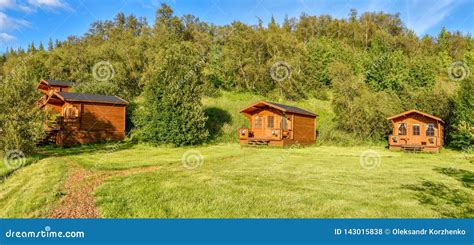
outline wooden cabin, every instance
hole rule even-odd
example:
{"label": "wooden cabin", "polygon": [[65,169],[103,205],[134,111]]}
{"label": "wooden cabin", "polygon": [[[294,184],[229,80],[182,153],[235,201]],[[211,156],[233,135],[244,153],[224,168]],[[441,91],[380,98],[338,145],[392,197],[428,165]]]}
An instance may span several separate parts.
{"label": "wooden cabin", "polygon": [[125,136],[126,108],[128,102],[116,96],[110,96],[94,94],[76,93],[69,92],[71,87],[75,85],[75,83],[60,81],[41,80],[38,86],[39,90],[44,93],[43,97],[39,99],[37,103],[39,107],[49,111],[56,116],[55,120],[47,123],[47,135],[41,143],[42,144],[50,142],[62,146],[66,145],[83,144],[114,140],[123,140]]}
{"label": "wooden cabin", "polygon": [[241,128],[238,130],[240,143],[252,145],[266,145],[283,146],[295,144],[314,144],[316,141],[316,121],[317,115],[308,111],[297,107],[285,105],[267,101],[261,101],[240,110],[241,113],[249,119],[250,128]]}
{"label": "wooden cabin", "polygon": [[42,93],[47,94],[51,91],[58,92],[69,92],[71,88],[72,87],[76,85],[76,83],[74,82],[65,81],[53,80],[41,80],[38,85],[37,87]]}
{"label": "wooden cabin", "polygon": [[388,118],[392,124],[392,134],[390,135],[388,140],[389,144],[389,149],[409,151],[419,151],[438,152],[440,148],[444,146],[444,122],[441,118],[422,112],[413,109]]}

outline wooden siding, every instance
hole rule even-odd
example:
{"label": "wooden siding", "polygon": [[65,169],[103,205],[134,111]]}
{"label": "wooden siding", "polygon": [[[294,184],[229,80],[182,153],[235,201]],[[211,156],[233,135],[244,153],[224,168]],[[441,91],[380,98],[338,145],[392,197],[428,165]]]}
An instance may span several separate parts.
{"label": "wooden siding", "polygon": [[[410,114],[391,119],[392,125],[392,133],[389,137],[389,145],[390,149],[394,149],[398,150],[406,146],[418,146],[423,147],[425,151],[436,151],[444,145],[444,127],[443,123],[438,120],[416,113],[412,113]],[[434,124],[434,136],[428,136],[426,132],[429,124]],[[404,122],[406,126],[406,135],[399,135],[399,126]],[[414,135],[414,125],[419,126],[419,135]]]}
{"label": "wooden siding", "polygon": [[81,124],[80,126],[81,130],[94,131],[125,131],[125,120],[124,116],[125,112],[125,106],[110,105],[104,104],[82,104],[81,109]]}
{"label": "wooden siding", "polygon": [[[116,105],[97,103],[84,103],[76,102],[70,103],[66,102],[63,106],[62,114],[65,122],[64,126],[57,138],[55,142],[59,145],[70,145],[94,143],[104,141],[114,141],[123,140],[125,137],[125,128],[126,106],[122,105]],[[68,114],[66,108],[73,108],[77,109],[79,117],[67,118]]]}
{"label": "wooden siding", "polygon": [[[253,111],[251,114],[243,114],[249,119],[250,131],[254,133],[252,138],[245,136],[239,138],[241,144],[247,144],[251,140],[267,140],[269,145],[278,146],[284,146],[294,144],[314,144],[316,140],[316,118],[314,117],[291,113],[287,113],[284,115],[288,120],[288,125],[286,130],[281,129],[281,122],[283,118],[282,112],[273,108],[264,108]],[[272,130],[276,130],[281,133],[285,131],[287,135],[284,137],[272,135]],[[256,118],[261,117],[261,128],[256,128]],[[273,117],[274,123],[271,129],[268,124],[269,117]]]}
{"label": "wooden siding", "polygon": [[293,136],[293,140],[301,144],[311,144],[315,143],[316,139],[315,122],[315,118],[302,115],[299,115],[295,114],[294,117]]}

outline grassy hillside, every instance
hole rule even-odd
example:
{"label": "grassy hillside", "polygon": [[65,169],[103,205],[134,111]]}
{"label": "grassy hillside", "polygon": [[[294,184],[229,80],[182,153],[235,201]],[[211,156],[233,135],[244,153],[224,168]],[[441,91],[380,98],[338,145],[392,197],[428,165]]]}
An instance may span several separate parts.
{"label": "grassy hillside", "polygon": [[216,97],[207,97],[203,98],[203,103],[205,111],[209,118],[208,127],[211,133],[211,142],[218,142],[225,143],[238,142],[237,129],[243,126],[248,126],[248,121],[244,116],[239,113],[240,109],[261,100],[267,100],[279,103],[300,107],[318,114],[317,123],[317,135],[318,133],[317,145],[334,145],[347,146],[370,145],[386,145],[385,140],[381,141],[373,141],[366,139],[359,139],[348,133],[339,131],[333,122],[334,114],[332,110],[330,100],[321,100],[313,98],[297,101],[291,101],[283,99],[279,96],[275,96],[275,98],[256,95],[249,93],[240,93],[224,91],[220,91]]}
{"label": "grassy hillside", "polygon": [[334,115],[330,105],[330,101],[320,100],[312,98],[295,102],[279,98],[278,99],[256,95],[249,93],[240,93],[221,91],[217,97],[205,97],[203,100],[205,111],[209,118],[208,127],[211,132],[211,140],[218,142],[238,142],[237,131],[239,127],[248,127],[248,121],[239,111],[243,108],[251,104],[261,100],[266,100],[300,107],[318,114],[317,127],[319,138],[323,142],[330,137],[333,126],[332,120]]}

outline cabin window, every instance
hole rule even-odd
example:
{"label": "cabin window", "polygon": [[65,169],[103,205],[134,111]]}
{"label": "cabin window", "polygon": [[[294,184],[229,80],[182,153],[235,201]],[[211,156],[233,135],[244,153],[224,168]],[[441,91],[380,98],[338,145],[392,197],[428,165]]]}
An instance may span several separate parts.
{"label": "cabin window", "polygon": [[434,136],[435,134],[434,124],[433,123],[429,123],[428,125],[427,123],[426,136]]}
{"label": "cabin window", "polygon": [[255,118],[254,124],[254,128],[257,129],[261,129],[262,127],[262,117],[261,117],[257,115]]}
{"label": "cabin window", "polygon": [[74,118],[78,117],[78,109],[76,107],[70,106],[65,108],[64,109],[63,114],[65,118]]}
{"label": "cabin window", "polygon": [[281,129],[286,130],[288,129],[288,118],[284,116],[282,116],[281,125],[280,124],[281,128]]}
{"label": "cabin window", "polygon": [[413,127],[413,135],[417,136],[420,135],[420,126],[418,124],[414,124]]}
{"label": "cabin window", "polygon": [[268,116],[267,120],[268,118],[267,127],[270,128],[274,128],[274,116]]}
{"label": "cabin window", "polygon": [[398,135],[405,135],[407,134],[407,130],[406,123],[400,123],[398,129]]}

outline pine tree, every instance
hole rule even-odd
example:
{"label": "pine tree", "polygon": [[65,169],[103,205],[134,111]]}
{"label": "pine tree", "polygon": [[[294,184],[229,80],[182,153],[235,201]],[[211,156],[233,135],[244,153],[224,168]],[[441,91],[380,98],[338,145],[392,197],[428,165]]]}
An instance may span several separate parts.
{"label": "pine tree", "polygon": [[38,48],[39,51],[45,51],[44,47],[42,42],[40,42]]}
{"label": "pine tree", "polygon": [[48,51],[52,51],[54,47],[53,46],[53,42],[51,37],[48,42]]}

